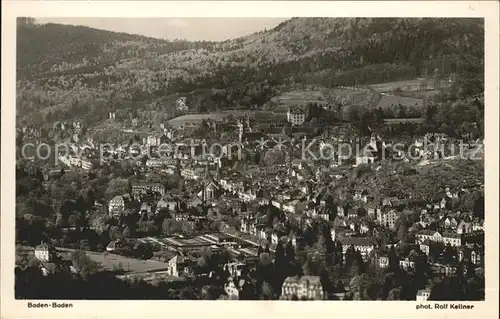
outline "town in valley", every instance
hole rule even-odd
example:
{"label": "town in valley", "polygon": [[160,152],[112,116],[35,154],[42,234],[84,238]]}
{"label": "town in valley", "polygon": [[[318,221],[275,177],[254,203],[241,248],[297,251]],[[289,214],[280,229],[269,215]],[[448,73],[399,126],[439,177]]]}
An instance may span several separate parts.
{"label": "town in valley", "polygon": [[427,306],[432,301],[484,301],[485,288],[484,181],[484,26],[483,19],[433,18],[287,18],[273,27],[224,41],[167,40],[65,24],[43,23],[31,18],[17,18],[16,229],[15,299],[34,299],[291,300],[412,300]]}

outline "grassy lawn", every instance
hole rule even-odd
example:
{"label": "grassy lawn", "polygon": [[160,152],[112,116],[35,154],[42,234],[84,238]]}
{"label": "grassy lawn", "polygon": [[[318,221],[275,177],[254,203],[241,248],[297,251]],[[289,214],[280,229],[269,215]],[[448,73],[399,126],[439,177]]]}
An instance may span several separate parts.
{"label": "grassy lawn", "polygon": [[[118,267],[121,265],[122,269],[127,272],[136,273],[163,270],[167,268],[167,264],[163,262],[156,261],[150,260],[141,260],[113,254],[107,254],[95,252],[86,251],[85,253],[93,260],[101,264],[104,270],[113,270],[114,267]],[[75,250],[63,248],[57,248],[58,253],[62,255],[67,258],[69,258],[69,255]]]}
{"label": "grassy lawn", "polygon": [[205,119],[206,120],[220,120],[226,116],[228,116],[222,113],[201,113],[197,114],[188,114],[184,115],[171,119],[168,121],[169,125],[170,125],[176,128],[182,126],[184,123],[189,122],[200,122]]}
{"label": "grassy lawn", "polygon": [[[432,80],[422,80],[416,79],[414,80],[410,80],[391,82],[375,84],[370,85],[370,87],[377,91],[382,92],[391,92],[398,88],[404,91],[415,91],[419,89],[421,83],[427,83],[428,87],[432,87]],[[446,87],[447,83],[442,81],[442,87]]]}

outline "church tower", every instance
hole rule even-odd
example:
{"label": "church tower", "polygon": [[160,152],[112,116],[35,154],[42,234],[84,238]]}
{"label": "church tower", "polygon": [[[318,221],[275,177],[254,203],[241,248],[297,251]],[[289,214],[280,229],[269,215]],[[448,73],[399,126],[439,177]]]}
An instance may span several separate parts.
{"label": "church tower", "polygon": [[239,119],[237,124],[238,126],[238,134],[239,142],[241,145],[242,141],[244,128],[243,122],[240,120]]}

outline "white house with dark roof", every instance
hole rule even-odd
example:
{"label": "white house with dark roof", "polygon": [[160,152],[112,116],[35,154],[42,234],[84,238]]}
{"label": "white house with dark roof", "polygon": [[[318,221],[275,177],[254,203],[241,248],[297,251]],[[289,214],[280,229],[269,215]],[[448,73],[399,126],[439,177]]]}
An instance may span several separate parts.
{"label": "white house with dark roof", "polygon": [[423,289],[418,291],[416,297],[416,301],[419,301],[424,302],[428,300],[430,296],[431,291],[429,290],[431,289]]}
{"label": "white house with dark roof", "polygon": [[119,195],[117,195],[110,200],[108,208],[110,214],[120,214],[125,208],[125,200],[123,196]]}

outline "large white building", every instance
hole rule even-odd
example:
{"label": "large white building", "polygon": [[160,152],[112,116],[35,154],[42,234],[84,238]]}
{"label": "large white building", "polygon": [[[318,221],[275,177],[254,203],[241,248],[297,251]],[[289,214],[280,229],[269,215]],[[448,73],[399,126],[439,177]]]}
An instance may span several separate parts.
{"label": "large white building", "polygon": [[113,197],[109,203],[109,213],[112,214],[118,214],[122,212],[124,210],[125,206],[125,201],[123,197],[118,195],[118,196]]}
{"label": "large white building", "polygon": [[51,247],[47,244],[43,242],[41,244],[36,247],[34,252],[35,258],[36,258],[42,262],[50,262],[54,253],[54,251],[52,247]]}
{"label": "large white building", "polygon": [[74,168],[80,168],[84,170],[88,170],[92,169],[93,166],[91,162],[81,159],[80,158],[66,155],[67,156],[59,156],[59,161],[60,161],[69,167]]}
{"label": "large white building", "polygon": [[282,296],[287,299],[291,299],[294,297],[301,299],[302,298],[310,300],[323,300],[323,290],[321,282],[319,276],[303,276],[301,277],[290,277],[286,278],[282,286]]}
{"label": "large white building", "polygon": [[297,107],[290,107],[287,112],[287,121],[293,125],[302,125],[305,121],[307,113],[305,109]]}
{"label": "large white building", "polygon": [[381,211],[377,211],[377,220],[381,226],[387,227],[391,229],[393,229],[396,221],[398,217],[398,215],[395,210],[390,210],[385,212]]}

